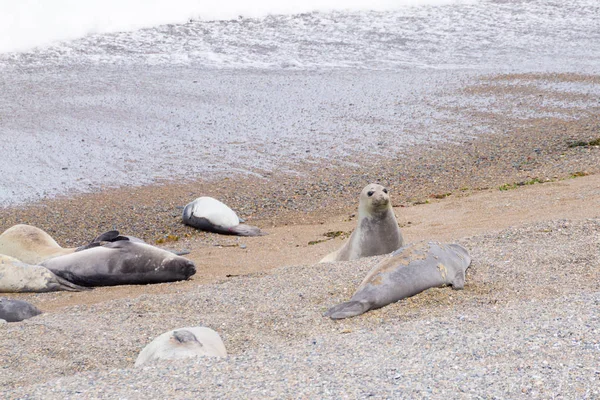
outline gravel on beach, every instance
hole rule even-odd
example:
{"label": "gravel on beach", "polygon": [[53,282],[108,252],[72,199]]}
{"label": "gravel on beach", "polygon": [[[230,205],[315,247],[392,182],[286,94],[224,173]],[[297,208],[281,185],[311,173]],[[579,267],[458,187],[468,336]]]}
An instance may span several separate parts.
{"label": "gravel on beach", "polygon": [[[283,267],[270,273],[242,277],[214,284],[197,286],[195,290],[177,294],[149,295],[86,306],[72,306],[19,323],[0,326],[0,382],[2,398],[187,398],[198,395],[203,398],[242,397],[285,398],[515,398],[524,395],[530,398],[592,399],[600,397],[600,218],[577,221],[561,220],[526,225],[459,240],[474,256],[464,291],[434,289],[361,316],[336,322],[322,316],[326,309],[349,298],[365,274],[382,257],[366,258],[359,261]],[[152,364],[139,370],[132,367],[138,352],[153,338],[169,329],[203,324],[220,332],[230,355],[225,359],[203,359]]]}

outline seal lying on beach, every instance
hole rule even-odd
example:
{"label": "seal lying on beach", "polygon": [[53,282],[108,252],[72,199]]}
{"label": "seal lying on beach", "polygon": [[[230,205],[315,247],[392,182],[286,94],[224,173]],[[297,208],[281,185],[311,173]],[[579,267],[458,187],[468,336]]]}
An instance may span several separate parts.
{"label": "seal lying on beach", "polygon": [[107,286],[133,284],[144,284],[170,282],[184,280],[195,274],[196,270],[194,263],[186,258],[178,256],[168,251],[146,244],[125,240],[122,240],[47,260],[41,264],[60,277],[78,285],[90,287],[97,286]]}
{"label": "seal lying on beach", "polygon": [[18,322],[32,317],[41,314],[42,312],[30,303],[24,301],[12,299],[4,298],[0,298],[0,320],[4,320],[7,322]]}
{"label": "seal lying on beach", "polygon": [[465,272],[471,263],[471,259],[466,249],[456,243],[447,245],[434,242],[421,242],[402,247],[376,265],[368,274],[350,300],[334,307],[327,311],[324,315],[336,319],[342,319],[359,315],[369,310],[380,308],[397,301],[412,296],[432,287],[440,287],[451,285],[454,290],[463,289],[465,281]]}
{"label": "seal lying on beach", "polygon": [[357,227],[343,247],[338,250],[327,255],[320,262],[355,260],[359,258],[390,253],[403,246],[403,238],[393,211],[387,189],[379,184],[369,184],[362,191],[360,195]]}
{"label": "seal lying on beach", "polygon": [[226,357],[227,353],[223,342],[218,333],[211,329],[206,327],[188,327],[170,331],[161,335],[156,338],[141,351],[136,360],[135,367],[139,367],[152,360],[175,360],[203,356]]}
{"label": "seal lying on beach", "polygon": [[41,229],[34,226],[23,224],[18,224],[8,229],[0,235],[0,254],[8,255],[28,264],[36,265],[48,259],[59,256],[70,254],[91,247],[98,245],[104,241],[113,241],[131,237],[126,237],[120,236],[118,231],[110,231],[97,236],[90,244],[75,248],[63,248],[46,232]]}
{"label": "seal lying on beach", "polygon": [[87,288],[78,286],[57,276],[45,267],[26,264],[12,257],[0,254],[0,293],[21,292],[34,292],[38,293],[56,291],[75,291],[90,290]]}
{"label": "seal lying on beach", "polygon": [[260,236],[267,234],[256,227],[239,223],[242,222],[233,210],[223,203],[211,197],[199,197],[185,206],[183,213],[183,223],[201,230],[217,233],[244,236]]}
{"label": "seal lying on beach", "polygon": [[41,229],[30,225],[18,224],[8,229],[0,235],[0,254],[7,255],[16,258],[24,263],[36,265],[47,259],[58,256],[69,254],[75,252],[77,248],[63,248],[47,233]]}

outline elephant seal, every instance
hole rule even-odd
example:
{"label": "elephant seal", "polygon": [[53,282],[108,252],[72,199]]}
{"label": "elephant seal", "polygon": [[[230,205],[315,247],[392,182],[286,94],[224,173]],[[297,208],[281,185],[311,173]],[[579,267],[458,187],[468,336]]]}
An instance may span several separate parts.
{"label": "elephant seal", "polygon": [[143,243],[134,242],[127,240],[121,240],[96,247],[54,258],[44,261],[41,265],[60,277],[78,285],[89,287],[170,282],[184,280],[195,274],[196,270],[194,263],[189,260],[162,249]]}
{"label": "elephant seal", "polygon": [[359,315],[369,310],[380,308],[397,301],[412,296],[432,287],[441,287],[449,285],[456,290],[463,289],[465,280],[465,272],[472,260],[466,249],[457,244],[442,244],[435,242],[421,242],[402,247],[376,265],[368,274],[362,282],[350,301],[338,305],[328,310],[324,315],[336,319],[342,319]]}
{"label": "elephant seal", "polygon": [[206,327],[188,327],[170,331],[163,334],[156,338],[141,351],[136,360],[135,367],[139,367],[152,360],[175,360],[203,356],[226,357],[227,353],[223,342],[218,333],[211,329]]}
{"label": "elephant seal", "polygon": [[59,256],[69,254],[99,245],[105,241],[113,241],[125,238],[140,240],[136,238],[120,236],[118,231],[108,231],[98,236],[88,244],[80,247],[66,248],[61,247],[49,234],[41,229],[34,226],[23,224],[18,224],[8,229],[0,235],[0,254],[8,255],[28,264],[36,265],[48,259]]}
{"label": "elephant seal", "polygon": [[17,322],[33,317],[42,313],[38,308],[27,302],[19,300],[4,298],[0,298],[0,320],[4,320],[7,322]]}
{"label": "elephant seal", "polygon": [[403,238],[391,205],[390,197],[386,188],[378,184],[369,184],[361,191],[359,203],[357,227],[351,235],[349,239],[340,249],[325,256],[320,262],[341,261],[355,260],[359,258],[385,254],[393,252],[403,245]]}
{"label": "elephant seal", "polygon": [[0,254],[0,293],[21,292],[34,292],[38,293],[56,291],[77,291],[90,290],[87,288],[79,286],[57,276],[45,267],[26,264],[12,257]]}
{"label": "elephant seal", "polygon": [[185,206],[183,213],[183,223],[198,229],[215,233],[244,236],[262,236],[268,234],[256,227],[239,223],[244,221],[240,219],[234,211],[222,202],[211,197],[199,197]]}
{"label": "elephant seal", "polygon": [[22,224],[18,224],[4,231],[0,236],[0,254],[7,255],[16,258],[24,263],[36,265],[47,259],[58,256],[69,254],[75,252],[76,248],[63,248],[46,232],[34,226]]}

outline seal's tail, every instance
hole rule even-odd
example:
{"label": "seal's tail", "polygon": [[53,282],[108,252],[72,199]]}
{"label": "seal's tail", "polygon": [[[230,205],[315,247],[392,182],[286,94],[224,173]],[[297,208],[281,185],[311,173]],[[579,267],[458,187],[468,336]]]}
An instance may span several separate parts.
{"label": "seal's tail", "polygon": [[364,313],[370,309],[370,304],[366,302],[356,301],[348,301],[333,307],[326,312],[323,316],[328,316],[333,319],[342,319],[351,317],[359,315]]}
{"label": "seal's tail", "polygon": [[57,290],[70,291],[86,291],[91,290],[91,288],[80,286],[73,283],[65,279],[60,277],[57,275],[55,275],[55,278],[58,284],[58,286]]}
{"label": "seal's tail", "polygon": [[244,224],[240,224],[238,225],[228,229],[231,233],[241,236],[263,236],[268,234],[259,228],[254,226]]}

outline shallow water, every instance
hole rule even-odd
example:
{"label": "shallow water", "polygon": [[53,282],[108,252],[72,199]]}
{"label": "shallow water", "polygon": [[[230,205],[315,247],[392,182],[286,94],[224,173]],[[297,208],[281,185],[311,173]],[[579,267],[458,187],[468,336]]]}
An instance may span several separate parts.
{"label": "shallow water", "polygon": [[[578,112],[597,105],[598,84],[527,80],[516,83],[562,94],[585,94],[571,98],[533,95],[524,102],[510,94],[467,93],[460,90],[488,75],[513,72],[547,72],[598,73],[600,61],[600,6],[596,1],[581,0],[568,3],[541,1],[488,1],[402,8],[394,11],[342,11],[271,16],[223,21],[194,21],[127,32],[98,34],[26,52],[0,54],[0,205],[15,204],[64,193],[94,190],[106,185],[134,185],[154,182],[158,179],[209,178],[230,173],[259,173],[286,168],[298,161],[393,153],[413,144],[462,139],[492,130],[484,121],[472,118],[468,111],[483,111],[519,118],[535,116],[576,117]],[[494,82],[499,88],[516,82]]]}

